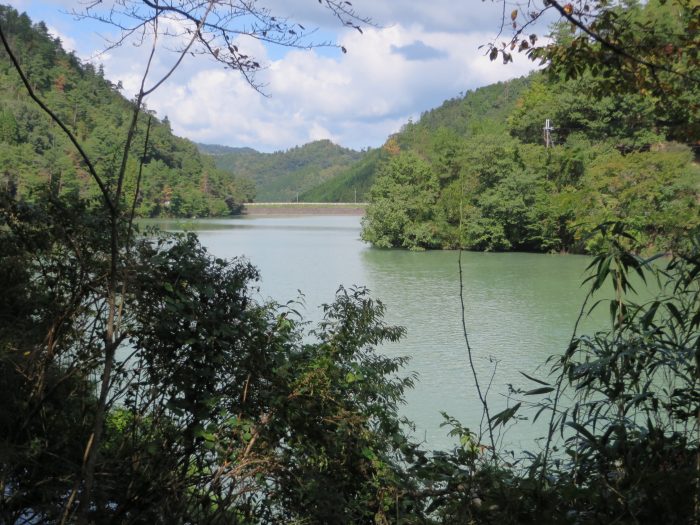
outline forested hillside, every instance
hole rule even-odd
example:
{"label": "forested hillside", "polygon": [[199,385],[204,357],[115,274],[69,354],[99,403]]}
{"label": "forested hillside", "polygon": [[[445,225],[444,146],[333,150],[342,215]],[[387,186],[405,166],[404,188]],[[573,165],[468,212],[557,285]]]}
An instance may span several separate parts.
{"label": "forested hillside", "polygon": [[[561,19],[569,32],[536,48],[534,58],[545,58],[550,76],[537,78],[515,100],[509,86],[493,87],[491,92],[513,108],[494,108],[494,119],[475,118],[459,129],[429,115],[377,149],[380,164],[365,232],[377,245],[419,247],[465,246],[486,249],[594,249],[605,238],[584,277],[588,290],[575,323],[556,316],[569,342],[533,371],[523,369],[519,354],[534,351],[525,332],[540,330],[533,299],[548,285],[506,298],[525,317],[520,340],[498,344],[516,360],[492,358],[478,319],[494,315],[501,324],[514,321],[484,295],[465,294],[474,276],[459,269],[459,287],[445,274],[452,298],[442,297],[444,322],[432,328],[464,339],[464,346],[438,363],[463,368],[464,386],[441,382],[441,393],[482,409],[482,418],[467,425],[443,411],[445,431],[456,440],[453,447],[432,451],[404,415],[405,394],[419,376],[399,345],[406,329],[389,324],[384,305],[361,287],[340,287],[315,325],[302,317],[303,298],[281,304],[261,298],[258,272],[245,258],[222,259],[211,254],[194,233],[136,234],[132,217],[140,161],[150,178],[171,184],[194,172],[187,187],[207,205],[227,199],[212,190],[227,179],[197,155],[192,144],[172,138],[165,123],[155,123],[150,141],[142,88],[132,108],[101,75],[60,50],[43,27],[0,7],[0,41],[6,53],[18,49],[33,86],[19,86],[2,61],[0,229],[0,501],[0,524],[76,524],[137,523],[358,525],[700,524],[700,239],[698,226],[698,169],[691,150],[700,143],[698,0],[654,0],[632,3],[547,0],[512,12],[512,47],[505,27],[487,53],[507,63],[511,51],[536,46],[537,34],[525,38],[523,18]],[[212,43],[247,36],[283,46],[303,26],[253,2],[121,1],[89,3],[112,21],[142,21],[144,44],[152,47],[177,24],[192,40],[191,53],[240,58],[236,49],[213,48]],[[93,182],[54,126],[28,101],[37,89],[91,152],[82,156]],[[349,2],[329,0],[320,4],[344,27],[361,28]],[[597,307],[609,312],[609,323],[587,334],[584,315]],[[522,378],[497,393],[493,378],[505,367]],[[139,124],[134,150],[118,151],[120,133]],[[672,249],[663,262],[638,256],[648,246]],[[160,188],[157,202],[171,211],[177,199]],[[526,450],[515,444],[532,431],[540,434]],[[449,17],[454,7],[432,3],[430,9]],[[543,118],[552,120],[555,129],[542,135]],[[452,319],[449,301],[458,301],[460,313]],[[241,73],[261,67],[237,63]],[[571,301],[574,295],[563,289],[554,291]],[[490,278],[507,277],[502,266]],[[425,294],[413,303],[424,310]]]}
{"label": "forested hillside", "polygon": [[374,181],[377,168],[382,161],[387,158],[387,153],[382,149],[372,149],[362,159],[332,178],[300,195],[300,201],[309,202],[361,202],[365,200]]}
{"label": "forested hillside", "polygon": [[364,153],[341,147],[328,140],[320,140],[284,151],[272,153],[261,153],[249,148],[229,148],[224,146],[206,145],[199,145],[200,151],[211,156],[218,167],[239,177],[246,177],[255,182],[257,195],[256,200],[264,202],[275,201],[292,201],[308,190],[326,181],[331,180],[363,157]]}
{"label": "forested hillside", "polygon": [[[101,67],[83,63],[73,54],[63,50],[59,40],[51,37],[44,23],[33,24],[26,14],[20,14],[11,8],[0,6],[9,41],[36,92],[75,135],[94,162],[97,170],[110,182],[116,173],[133,107],[120,93],[120,87],[105,79]],[[240,204],[254,198],[254,187],[247,179],[237,178],[215,167],[208,157],[200,155],[195,145],[172,134],[167,119],[153,118],[147,145],[145,125],[138,129],[128,170],[132,174],[138,171],[139,163],[143,158],[143,175],[136,213],[142,216],[195,216],[227,214],[238,211]],[[0,53],[0,183],[12,192],[28,198],[35,191],[48,188],[58,194],[75,194],[86,197],[99,195],[99,190],[91,180],[75,150],[55,123],[24,94],[24,88],[4,51]],[[128,191],[133,196],[134,186]]]}
{"label": "forested hillside", "polygon": [[[661,249],[672,248],[700,223],[698,204],[700,169],[694,159],[692,135],[653,98],[640,93],[602,93],[601,80],[588,75],[574,80],[536,74],[528,78],[479,90],[423,116],[419,122],[408,124],[384,146],[391,156],[379,165],[376,181],[369,194],[370,205],[364,223],[363,238],[379,247],[432,248],[462,248],[485,250],[565,251],[582,252],[597,250],[600,236],[592,234],[596,226],[607,221],[621,221],[643,244]],[[545,139],[544,128],[548,118],[553,128]]]}
{"label": "forested hillside", "polygon": [[[417,126],[426,132],[433,132],[443,128],[465,137],[487,129],[504,130],[507,117],[514,108],[517,100],[530,83],[530,79],[520,78],[504,83],[498,83],[469,91],[462,96],[445,101],[440,107],[429,110],[423,113]],[[300,200],[312,202],[326,201],[331,202],[350,202],[356,197],[358,201],[365,201],[375,180],[381,164],[385,162],[395,153],[403,147],[410,147],[416,124],[409,123],[398,133],[390,137],[382,148],[370,151],[361,162],[356,163],[333,178],[301,195]]]}

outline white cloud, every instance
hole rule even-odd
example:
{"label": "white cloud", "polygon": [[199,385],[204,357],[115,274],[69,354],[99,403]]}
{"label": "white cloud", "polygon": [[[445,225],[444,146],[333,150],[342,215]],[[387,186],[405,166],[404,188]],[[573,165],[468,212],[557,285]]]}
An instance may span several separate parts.
{"label": "white cloud", "polygon": [[[509,66],[492,63],[477,49],[488,37],[486,33],[466,35],[452,32],[427,32],[417,25],[408,28],[397,25],[382,30],[368,29],[363,35],[349,31],[341,40],[350,52],[332,59],[316,52],[291,51],[283,59],[271,61],[269,68],[259,76],[271,98],[259,96],[234,72],[211,68],[197,71],[180,86],[167,85],[148,102],[162,114],[167,114],[175,131],[195,140],[233,145],[244,145],[266,150],[285,149],[316,138],[330,138],[344,145],[359,148],[379,145],[408,120],[465,90],[526,73],[532,65],[520,57]],[[433,60],[411,60],[395,52],[396,47],[412,45],[417,40],[442,54]]]}
{"label": "white cloud", "polygon": [[[418,23],[430,31],[463,33],[482,32],[494,36],[505,23],[506,28],[511,24],[510,15],[511,11],[516,8],[520,10],[520,20],[525,13],[542,9],[544,2],[540,0],[436,0],[353,0],[352,7],[361,17],[370,19],[370,23],[385,28],[395,25],[411,26]],[[338,21],[330,12],[317,2],[307,1],[290,2],[289,0],[261,0],[272,12],[284,14],[294,20],[314,25],[332,31],[337,27]]]}
{"label": "white cloud", "polygon": [[[248,146],[267,151],[285,149],[319,138],[328,138],[348,147],[379,146],[404,123],[463,91],[527,73],[534,66],[521,56],[515,56],[515,63],[505,66],[488,60],[477,47],[493,39],[500,21],[500,4],[496,2],[434,0],[430,3],[405,0],[353,0],[358,12],[367,13],[385,28],[365,27],[363,33],[343,28],[333,36],[348,50],[347,54],[325,50],[273,50],[254,40],[242,38],[236,44],[266,67],[258,77],[269,97],[263,97],[252,89],[240,75],[204,58],[187,56],[178,71],[146,101],[161,117],[167,115],[175,132],[198,141],[236,146]],[[127,44],[96,59],[105,65],[106,74],[113,82],[122,81],[127,96],[132,96],[138,88],[149,49],[147,45],[137,47]],[[320,39],[338,25],[314,2],[289,2],[285,0],[265,0],[276,13],[296,14],[304,22],[311,21],[321,26]],[[177,56],[163,46],[152,67],[151,79],[156,79],[170,68]],[[76,45],[67,27],[51,21],[52,26],[68,45]]]}

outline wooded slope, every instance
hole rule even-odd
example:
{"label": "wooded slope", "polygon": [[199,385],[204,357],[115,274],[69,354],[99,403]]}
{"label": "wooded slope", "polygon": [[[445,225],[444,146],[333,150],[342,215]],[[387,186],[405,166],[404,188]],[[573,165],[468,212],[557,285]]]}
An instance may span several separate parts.
{"label": "wooded slope", "polygon": [[[132,103],[122,96],[120,88],[104,78],[102,68],[81,62],[75,55],[64,50],[59,40],[51,37],[44,22],[33,24],[26,14],[20,14],[12,8],[0,6],[0,12],[10,44],[37,95],[55,112],[81,143],[99,172],[109,184],[114,180],[133,109]],[[128,169],[128,194],[133,195],[139,163],[143,160],[143,176],[137,213],[142,216],[196,216],[229,214],[238,210],[240,204],[253,198],[255,189],[249,181],[235,177],[217,168],[209,158],[200,154],[193,143],[172,134],[167,118],[161,120],[153,117],[149,141],[145,144],[145,125],[138,129]],[[58,126],[29,98],[6,53],[0,49],[0,178],[2,186],[25,197],[46,188],[59,194],[74,193],[84,196],[97,196],[99,191],[90,178],[77,153]]]}
{"label": "wooded slope", "polygon": [[272,153],[262,153],[249,148],[230,148],[225,146],[199,145],[200,151],[210,156],[218,167],[240,177],[245,177],[255,182],[257,194],[256,200],[261,202],[294,201],[306,191],[327,181],[333,180],[336,176],[364,157],[364,153],[341,147],[328,140],[320,140],[286,150]]}

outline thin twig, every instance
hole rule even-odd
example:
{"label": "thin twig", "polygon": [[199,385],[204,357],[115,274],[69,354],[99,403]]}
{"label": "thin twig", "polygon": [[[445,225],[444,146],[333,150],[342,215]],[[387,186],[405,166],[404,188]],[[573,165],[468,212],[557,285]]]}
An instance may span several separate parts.
{"label": "thin twig", "polygon": [[[461,309],[461,316],[462,330],[467,350],[469,364],[474,380],[477,391],[483,410],[487,420],[487,427],[492,449],[492,458],[496,459],[496,443],[494,437],[489,408],[486,398],[482,393],[476,369],[473,360],[472,350],[469,340],[466,323],[466,319],[464,297],[464,289],[462,259],[462,243],[461,236],[463,229],[464,213],[462,200],[464,196],[464,174],[460,173],[460,204],[459,229],[458,250],[459,286],[459,294]],[[480,432],[479,441],[481,441],[482,424],[480,427]]]}
{"label": "thin twig", "polygon": [[178,67],[191,47],[194,43],[200,33],[201,29],[205,22],[207,17],[216,3],[216,0],[210,0],[207,8],[202,18],[198,21],[197,26],[190,41],[180,54],[177,61],[165,75],[149,89],[144,91],[143,84],[140,93],[142,98],[152,93],[169,78]]}
{"label": "thin twig", "polygon": [[[147,123],[143,154],[141,158],[137,178],[132,205],[129,218],[128,230],[129,236],[132,232],[132,227],[135,216],[135,213],[141,185],[144,162],[146,157],[149,143],[150,132],[152,121],[152,115],[150,115]],[[131,242],[126,245],[131,247]]]}
{"label": "thin twig", "polygon": [[462,329],[467,351],[470,369],[471,369],[477,393],[487,420],[487,427],[492,448],[492,457],[496,458],[496,445],[493,433],[493,427],[491,421],[490,413],[487,401],[482,392],[473,359],[472,351],[469,340],[466,324],[466,319],[464,297],[463,272],[461,258],[462,260],[462,250],[461,246],[458,252],[459,280],[459,292],[461,308],[461,315]]}

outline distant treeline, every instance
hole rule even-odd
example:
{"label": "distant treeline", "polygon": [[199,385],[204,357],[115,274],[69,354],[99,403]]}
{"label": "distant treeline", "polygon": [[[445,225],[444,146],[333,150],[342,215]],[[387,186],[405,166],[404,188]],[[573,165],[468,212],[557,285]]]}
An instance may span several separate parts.
{"label": "distant treeline", "polygon": [[[127,193],[133,195],[139,163],[143,162],[143,176],[136,211],[139,216],[208,216],[235,213],[255,198],[264,201],[341,202],[370,201],[362,237],[376,246],[424,249],[460,247],[479,250],[595,251],[598,238],[591,234],[594,226],[609,220],[621,220],[645,245],[669,249],[698,224],[698,190],[700,174],[692,149],[692,119],[679,113],[693,104],[664,105],[642,93],[613,93],[599,97],[602,81],[589,75],[573,80],[539,74],[474,90],[422,115],[418,123],[409,122],[381,148],[359,153],[324,140],[270,155],[247,148],[197,145],[173,135],[167,119],[154,119],[144,156],[145,126],[139,127],[128,166]],[[10,40],[34,89],[80,140],[108,183],[117,170],[132,105],[104,75],[101,67],[81,63],[74,54],[65,52],[43,23],[33,24],[26,15],[2,7]],[[77,154],[57,126],[26,97],[5,53],[0,51],[0,183],[11,192],[28,198],[40,188],[59,194],[72,193],[83,197],[99,195]],[[544,126],[548,119],[552,127],[545,145]]]}
{"label": "distant treeline", "polygon": [[[418,123],[410,123],[387,141],[373,171],[367,216],[364,223],[363,238],[376,246],[421,249],[461,247],[474,250],[595,251],[601,237],[592,233],[596,226],[607,221],[622,221],[636,238],[649,247],[667,249],[677,245],[700,221],[698,213],[699,166],[694,162],[691,137],[684,128],[674,127],[672,114],[659,114],[657,102],[639,93],[620,93],[592,98],[600,80],[588,76],[574,81],[537,75],[488,86],[447,102],[439,108],[424,114]],[[547,118],[552,128],[545,136]]]}
{"label": "distant treeline", "polygon": [[[262,153],[250,148],[234,148],[212,145],[199,145],[200,151],[211,156],[218,167],[238,176],[247,178],[255,183],[257,196],[256,200],[264,202],[289,202],[299,200],[310,202],[315,200],[308,198],[306,192],[328,181],[333,181],[342,173],[350,169],[364,157],[364,153],[341,147],[328,140],[319,140],[304,145],[295,147],[288,150],[271,153]],[[334,199],[323,198],[318,201],[329,201]]]}

